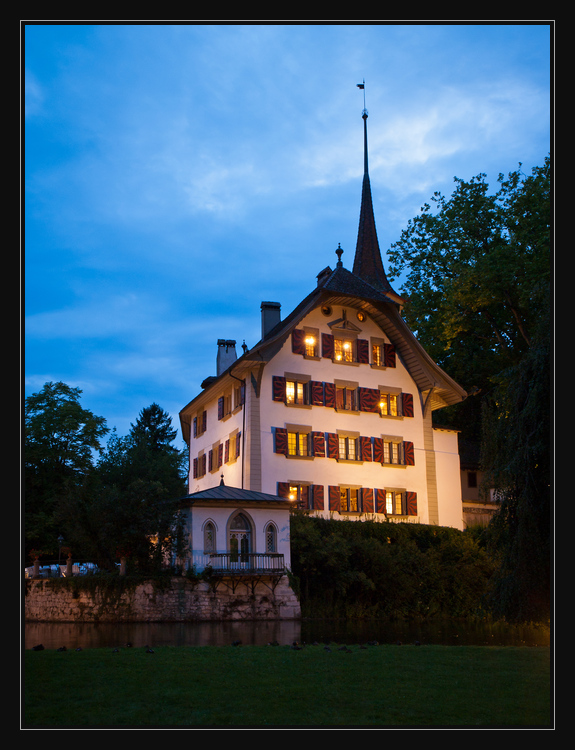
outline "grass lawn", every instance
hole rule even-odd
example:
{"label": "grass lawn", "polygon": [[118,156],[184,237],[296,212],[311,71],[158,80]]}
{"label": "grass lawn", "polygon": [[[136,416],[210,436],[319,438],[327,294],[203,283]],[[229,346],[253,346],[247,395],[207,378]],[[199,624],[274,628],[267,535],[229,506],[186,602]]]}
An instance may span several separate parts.
{"label": "grass lawn", "polygon": [[549,648],[402,645],[350,646],[351,653],[342,651],[333,643],[329,653],[321,643],[295,650],[287,646],[157,647],[151,655],[143,648],[122,648],[118,654],[107,648],[78,651],[24,651],[23,727],[213,727],[373,727],[551,727],[551,669]]}

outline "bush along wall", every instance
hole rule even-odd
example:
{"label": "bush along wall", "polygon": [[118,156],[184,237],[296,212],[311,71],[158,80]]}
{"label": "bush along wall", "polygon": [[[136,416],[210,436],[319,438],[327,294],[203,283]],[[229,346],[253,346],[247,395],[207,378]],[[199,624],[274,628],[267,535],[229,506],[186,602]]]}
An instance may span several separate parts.
{"label": "bush along wall", "polygon": [[297,578],[303,617],[375,618],[406,619],[438,616],[461,617],[486,616],[485,601],[495,567],[494,562],[472,534],[449,528],[416,524],[372,521],[336,520],[312,517],[296,512],[291,517],[292,573]]}

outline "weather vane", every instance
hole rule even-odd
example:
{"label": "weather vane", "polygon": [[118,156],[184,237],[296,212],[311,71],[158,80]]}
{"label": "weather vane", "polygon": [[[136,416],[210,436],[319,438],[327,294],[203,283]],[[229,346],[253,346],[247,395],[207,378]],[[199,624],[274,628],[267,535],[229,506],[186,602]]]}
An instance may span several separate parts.
{"label": "weather vane", "polygon": [[364,104],[363,114],[365,115],[369,114],[367,112],[365,98],[365,80],[364,78],[363,83],[357,84],[357,87],[362,90],[363,90]]}

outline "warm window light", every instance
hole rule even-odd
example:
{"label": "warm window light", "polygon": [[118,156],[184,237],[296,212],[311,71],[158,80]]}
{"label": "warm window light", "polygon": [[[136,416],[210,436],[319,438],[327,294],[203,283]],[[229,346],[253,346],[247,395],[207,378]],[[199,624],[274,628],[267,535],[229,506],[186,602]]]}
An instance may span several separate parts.
{"label": "warm window light", "polygon": [[315,339],[313,336],[309,336],[305,339],[305,343],[311,346],[313,346],[315,343]]}

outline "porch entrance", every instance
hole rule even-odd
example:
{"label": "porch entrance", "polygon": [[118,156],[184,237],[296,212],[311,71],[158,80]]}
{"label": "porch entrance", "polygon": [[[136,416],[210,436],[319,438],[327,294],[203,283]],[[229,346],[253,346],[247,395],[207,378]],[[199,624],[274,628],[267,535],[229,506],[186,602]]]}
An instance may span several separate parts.
{"label": "porch entrance", "polygon": [[240,513],[233,518],[230,524],[229,531],[229,538],[230,562],[236,564],[240,567],[244,567],[248,562],[251,549],[251,530],[249,522],[245,516]]}

